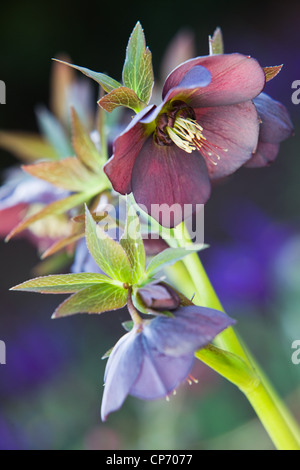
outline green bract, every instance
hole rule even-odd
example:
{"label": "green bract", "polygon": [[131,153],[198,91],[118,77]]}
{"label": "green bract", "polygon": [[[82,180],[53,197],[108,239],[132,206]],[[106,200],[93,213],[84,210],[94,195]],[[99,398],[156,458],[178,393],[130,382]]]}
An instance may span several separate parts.
{"label": "green bract", "polygon": [[58,61],[81,72],[98,83],[104,90],[107,94],[98,101],[98,104],[104,109],[109,112],[120,106],[126,107],[138,112],[144,108],[149,102],[151,97],[154,80],[152,64],[152,54],[146,45],[144,33],[139,21],[130,36],[126,52],[126,56],[122,74],[123,84],[102,73],[95,72],[87,68],[75,65],[62,61]]}
{"label": "green bract", "polygon": [[146,258],[139,219],[133,206],[129,206],[127,213],[127,218],[124,232],[119,242],[112,239],[96,222],[97,216],[91,214],[87,207],[85,217],[85,231],[87,247],[103,274],[89,273],[70,274],[41,277],[25,282],[13,288],[15,290],[43,293],[68,294],[74,294],[65,300],[55,311],[53,318],[57,318],[80,313],[100,313],[121,308],[126,304],[128,293],[135,295],[139,286],[144,286],[153,281],[153,276],[170,264],[175,263],[190,253],[201,250],[203,245],[194,245],[192,249],[180,248],[168,248],[154,257],[146,269]]}

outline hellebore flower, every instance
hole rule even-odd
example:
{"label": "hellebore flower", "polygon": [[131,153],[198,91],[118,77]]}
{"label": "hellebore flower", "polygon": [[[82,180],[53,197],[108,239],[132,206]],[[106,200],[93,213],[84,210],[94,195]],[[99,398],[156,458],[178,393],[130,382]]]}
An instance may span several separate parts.
{"label": "hellebore flower", "polygon": [[261,93],[258,97],[253,100],[259,115],[261,121],[258,146],[256,151],[251,159],[244,165],[249,168],[262,167],[269,165],[275,160],[278,154],[280,143],[293,135],[294,129],[288,112],[284,105],[273,99],[265,93]]}
{"label": "hellebore flower", "polygon": [[206,346],[222,331],[234,323],[234,321],[221,312],[203,307],[192,306],[178,308],[172,312],[173,317],[159,316],[152,320],[146,320],[134,326],[132,330],[121,338],[115,346],[108,360],[105,373],[105,385],[101,413],[103,421],[110,413],[119,409],[129,394],[141,399],[152,400],[168,396],[183,381],[188,377],[193,365],[195,351]]}
{"label": "hellebore flower", "polygon": [[[0,189],[0,217],[1,225],[0,236],[5,236],[21,221],[25,211],[31,210],[30,208],[48,204],[61,198],[67,194],[64,190],[57,188],[45,181],[29,176],[20,169],[11,169],[6,174],[6,179],[4,184]],[[55,238],[63,233],[55,233],[59,230],[59,226],[53,226],[44,231],[46,233],[40,238]],[[30,238],[36,240],[32,231]],[[63,225],[60,231],[64,229]]]}
{"label": "hellebore flower", "polygon": [[[136,115],[128,127],[114,142],[114,154],[103,168],[116,191],[122,194],[127,194],[132,192],[138,204],[145,206],[148,212],[163,225],[173,227],[197,210],[196,205],[205,203],[209,199],[211,188],[210,179],[219,179],[232,173],[248,161],[257,147],[259,131],[259,121],[256,108],[252,101],[263,90],[265,83],[264,71],[255,59],[237,53],[200,57],[185,62],[170,73],[165,82],[162,95],[163,101],[160,106],[149,106]],[[172,217],[164,217],[162,204],[168,205],[168,216],[172,206]]]}

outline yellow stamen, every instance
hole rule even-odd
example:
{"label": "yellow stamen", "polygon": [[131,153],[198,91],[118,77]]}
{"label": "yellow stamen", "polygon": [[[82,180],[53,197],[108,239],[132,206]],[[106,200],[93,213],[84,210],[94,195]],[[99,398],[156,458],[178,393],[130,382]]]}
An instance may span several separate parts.
{"label": "yellow stamen", "polygon": [[229,149],[218,147],[217,145],[209,143],[203,133],[203,127],[195,120],[190,118],[176,117],[175,122],[172,128],[168,126],[166,127],[166,131],[171,140],[180,148],[186,152],[191,153],[196,149],[200,151],[204,157],[208,159],[210,163],[216,166],[218,162],[221,158],[218,152],[220,150],[225,152]]}

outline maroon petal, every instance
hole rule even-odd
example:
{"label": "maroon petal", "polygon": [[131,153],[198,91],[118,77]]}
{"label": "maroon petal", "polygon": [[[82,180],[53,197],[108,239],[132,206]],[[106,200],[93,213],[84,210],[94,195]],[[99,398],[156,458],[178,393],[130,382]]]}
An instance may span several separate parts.
{"label": "maroon petal", "polygon": [[140,122],[145,116],[155,108],[155,106],[148,106],[134,117],[134,118],[126,129],[114,142],[114,154],[105,165],[103,169],[111,182],[114,190],[124,195],[132,192],[131,185],[131,176],[133,167],[136,159],[148,135],[146,126]]}
{"label": "maroon petal", "polygon": [[134,166],[132,174],[132,188],[134,196],[138,204],[145,206],[146,210],[161,224],[168,227],[174,227],[197,210],[196,204],[204,204],[210,196],[210,184],[206,167],[203,159],[197,151],[189,154],[179,148],[175,145],[165,146],[159,146],[150,136],[140,152]]}
{"label": "maroon petal", "polygon": [[[210,177],[214,179],[223,177],[231,174],[248,161],[257,147],[259,131],[259,122],[256,109],[252,102],[248,102],[235,105],[209,108],[200,108],[195,110],[198,123],[203,127],[203,136],[207,139],[201,153],[206,156],[205,160],[208,168]],[[210,150],[212,155],[207,155]]]}
{"label": "maroon petal", "polygon": [[200,88],[186,101],[193,107],[207,106],[228,105],[244,102],[254,98],[261,92],[265,84],[265,75],[263,69],[255,59],[237,53],[233,54],[225,54],[210,56],[199,57],[188,61],[177,67],[167,78],[163,90],[163,100],[172,89],[178,87],[186,74],[195,66],[204,66],[211,74],[212,79],[210,84],[204,88]]}
{"label": "maroon petal", "polygon": [[278,154],[279,150],[280,144],[276,144],[265,142],[259,142],[257,149],[253,156],[245,165],[245,167],[250,168],[259,168],[267,166],[272,164],[275,160]]}
{"label": "maroon petal", "polygon": [[253,101],[256,107],[260,118],[262,122],[260,129],[260,141],[271,143],[279,143],[292,135],[294,129],[288,112],[284,105],[279,102],[274,100],[263,92]]}

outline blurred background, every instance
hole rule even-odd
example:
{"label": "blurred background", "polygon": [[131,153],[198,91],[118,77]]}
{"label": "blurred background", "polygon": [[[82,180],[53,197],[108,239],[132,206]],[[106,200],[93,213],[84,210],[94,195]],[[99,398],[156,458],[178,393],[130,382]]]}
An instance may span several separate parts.
{"label": "blurred background", "polygon": [[[170,41],[182,28],[194,35],[195,54],[206,55],[208,51],[207,38],[218,25],[223,29],[226,52],[239,52],[255,56],[263,66],[285,64],[282,73],[267,85],[266,92],[284,104],[290,112],[295,126],[295,137],[282,144],[279,157],[271,167],[256,170],[242,169],[215,189],[205,209],[205,241],[212,247],[203,254],[203,262],[228,313],[238,321],[238,329],[300,421],[300,366],[291,364],[292,342],[300,338],[300,231],[299,201],[300,197],[300,108],[291,103],[291,83],[300,78],[299,24],[300,2],[260,2],[259,6],[252,2],[208,0],[193,2],[172,1],[132,2],[120,6],[89,2],[81,3],[60,1],[43,2],[18,0],[1,4],[0,29],[0,79],[7,83],[6,105],[0,106],[0,130],[37,131],[35,109],[40,104],[49,105],[51,58],[66,52],[75,63],[120,79],[128,37],[138,19],[145,29],[147,43],[153,54],[154,72],[158,83],[163,79],[163,58]],[[182,386],[171,400],[148,403],[128,398],[122,410],[110,416],[105,425],[99,420],[105,362],[100,358],[124,334],[120,323],[128,318],[126,312],[107,313],[100,316],[82,316],[56,321],[50,321],[51,314],[60,301],[60,297],[8,292],[9,288],[31,277],[39,261],[34,247],[28,240],[18,239],[6,244],[0,240],[1,273],[0,339],[7,345],[7,366],[0,365],[0,449],[273,449],[272,445],[246,400],[239,391],[198,362],[193,373],[200,383]],[[0,149],[0,163],[2,171],[18,163],[9,152]],[[94,92],[96,101],[98,91],[95,83]]]}

